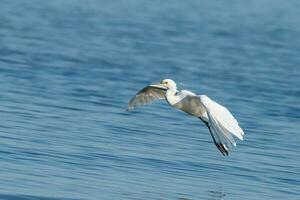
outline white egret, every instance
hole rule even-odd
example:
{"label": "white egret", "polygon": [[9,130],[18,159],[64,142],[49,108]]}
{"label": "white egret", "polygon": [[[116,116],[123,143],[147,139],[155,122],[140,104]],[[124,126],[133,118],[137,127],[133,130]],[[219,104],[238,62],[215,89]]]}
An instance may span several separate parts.
{"label": "white egret", "polygon": [[135,95],[130,101],[128,105],[128,111],[132,111],[135,107],[144,105],[152,102],[157,99],[165,99],[172,106],[189,114],[198,118],[205,123],[212,137],[215,144],[220,151],[224,156],[228,156],[228,152],[231,147],[237,145],[233,137],[234,136],[241,140],[243,140],[244,133],[236,120],[232,115],[226,108],[212,100],[205,95],[197,95],[189,91],[185,90],[178,91],[176,84],[173,80],[169,79],[165,79],[157,84],[152,84],[144,88]]}

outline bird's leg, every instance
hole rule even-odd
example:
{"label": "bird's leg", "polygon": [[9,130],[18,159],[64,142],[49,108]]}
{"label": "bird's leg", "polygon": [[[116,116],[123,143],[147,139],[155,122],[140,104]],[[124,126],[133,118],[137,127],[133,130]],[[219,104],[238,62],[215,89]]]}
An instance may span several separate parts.
{"label": "bird's leg", "polygon": [[199,117],[200,120],[204,122],[204,123],[207,127],[208,128],[211,135],[213,139],[214,143],[223,155],[224,156],[228,156],[228,152],[224,146],[220,143],[217,143],[215,139],[211,129],[208,122],[203,119]]}

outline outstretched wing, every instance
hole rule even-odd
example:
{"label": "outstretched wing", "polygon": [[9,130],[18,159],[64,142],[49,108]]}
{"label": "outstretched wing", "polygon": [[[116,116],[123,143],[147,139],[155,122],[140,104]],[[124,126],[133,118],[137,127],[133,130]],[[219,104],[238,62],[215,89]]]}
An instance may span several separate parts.
{"label": "outstretched wing", "polygon": [[165,94],[167,90],[167,88],[159,85],[151,85],[144,88],[140,91],[132,98],[128,104],[128,106],[127,110],[130,111],[134,109],[134,108],[138,106],[142,106],[146,104],[148,104],[157,99],[163,99],[165,98]]}
{"label": "outstretched wing", "polygon": [[233,145],[234,146],[236,146],[233,136],[237,137],[241,140],[243,140],[244,131],[241,129],[237,121],[233,116],[226,108],[212,100],[208,97],[205,95],[200,95],[200,98],[199,98],[201,102],[205,108],[207,115],[207,119],[206,124],[208,127],[210,131],[216,145],[223,155],[228,155],[229,148]]}

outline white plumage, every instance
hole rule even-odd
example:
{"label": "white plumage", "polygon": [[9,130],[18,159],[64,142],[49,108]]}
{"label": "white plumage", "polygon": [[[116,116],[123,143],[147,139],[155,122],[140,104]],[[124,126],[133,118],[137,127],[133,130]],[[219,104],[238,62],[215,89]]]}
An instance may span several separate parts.
{"label": "white plumage", "polygon": [[153,84],[144,88],[133,97],[130,101],[128,105],[128,111],[130,111],[136,107],[151,103],[153,101],[156,99],[165,99],[172,106],[189,114],[199,118],[206,124],[213,139],[215,144],[224,156],[228,154],[229,149],[233,146],[236,146],[236,143],[233,137],[234,136],[243,141],[244,132],[240,127],[237,121],[229,111],[223,106],[217,103],[205,95],[197,95],[189,91],[185,90],[177,91],[176,83],[170,79],[166,79],[157,84]]}

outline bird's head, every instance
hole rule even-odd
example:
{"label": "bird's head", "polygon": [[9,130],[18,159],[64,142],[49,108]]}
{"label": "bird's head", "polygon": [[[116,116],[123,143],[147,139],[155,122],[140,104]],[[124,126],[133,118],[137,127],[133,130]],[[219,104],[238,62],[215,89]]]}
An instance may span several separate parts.
{"label": "bird's head", "polygon": [[163,86],[168,88],[169,89],[176,89],[176,84],[173,80],[169,79],[165,79],[161,81],[160,84],[163,85]]}

